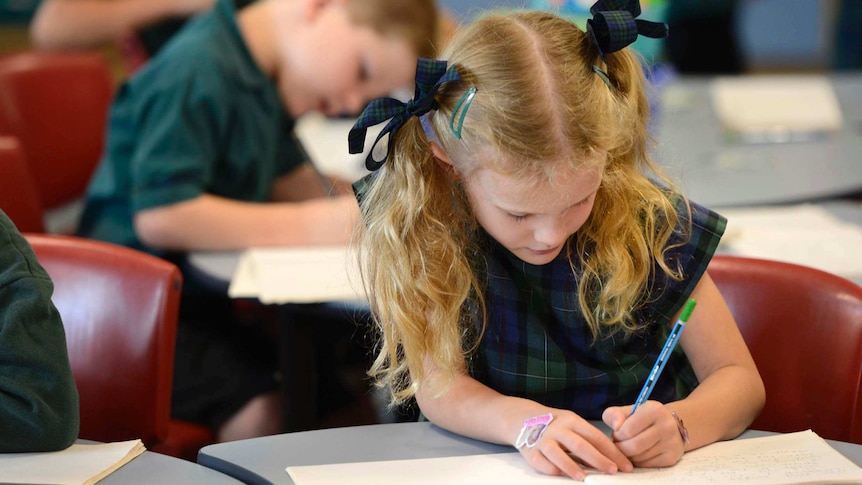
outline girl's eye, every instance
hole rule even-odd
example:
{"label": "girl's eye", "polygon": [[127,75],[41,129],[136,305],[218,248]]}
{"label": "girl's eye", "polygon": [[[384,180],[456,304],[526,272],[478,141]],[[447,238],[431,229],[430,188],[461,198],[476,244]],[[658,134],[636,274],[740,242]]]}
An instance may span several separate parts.
{"label": "girl's eye", "polygon": [[591,195],[573,205],[576,207],[583,206],[589,203],[592,199],[593,195]]}
{"label": "girl's eye", "polygon": [[524,220],[528,217],[525,215],[518,215],[509,213],[508,216],[517,222],[519,222]]}

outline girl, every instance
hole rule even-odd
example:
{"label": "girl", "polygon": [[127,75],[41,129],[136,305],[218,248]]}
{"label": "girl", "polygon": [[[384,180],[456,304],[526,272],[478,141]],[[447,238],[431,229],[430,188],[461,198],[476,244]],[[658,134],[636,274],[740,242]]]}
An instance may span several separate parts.
{"label": "girl", "polygon": [[[516,445],[533,468],[548,474],[584,479],[584,465],[609,473],[673,465],[688,450],[738,435],[751,423],[763,405],[765,389],[729,310],[705,270],[726,224],[721,216],[685,199],[650,159],[645,81],[639,60],[626,48],[639,34],[663,36],[665,26],[637,20],[638,2],[602,1],[593,7],[587,33],[550,12],[521,12],[483,17],[459,32],[447,47],[443,61],[419,60],[416,97],[404,106],[393,100],[375,100],[351,132],[352,151],[362,150],[366,126],[394,117],[378,138],[390,134],[389,154],[381,161],[369,156],[369,169],[380,169],[356,185],[364,223],[359,232],[360,266],[381,340],[370,374],[391,389],[393,405],[415,397],[424,416],[441,427],[476,439]],[[686,300],[699,302],[649,401],[632,413],[632,406]],[[610,438],[588,421],[601,419],[611,430]]]}

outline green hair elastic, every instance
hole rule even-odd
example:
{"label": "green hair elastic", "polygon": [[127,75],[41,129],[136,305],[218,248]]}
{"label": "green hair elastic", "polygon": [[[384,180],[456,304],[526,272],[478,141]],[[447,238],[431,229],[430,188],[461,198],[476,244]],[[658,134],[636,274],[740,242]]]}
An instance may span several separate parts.
{"label": "green hair elastic", "polygon": [[[461,139],[463,124],[466,114],[472,102],[477,91],[476,87],[470,87],[462,96],[456,104],[452,112],[449,125],[450,129],[457,139]],[[457,129],[455,126],[455,116],[460,111],[460,115],[458,119]]]}

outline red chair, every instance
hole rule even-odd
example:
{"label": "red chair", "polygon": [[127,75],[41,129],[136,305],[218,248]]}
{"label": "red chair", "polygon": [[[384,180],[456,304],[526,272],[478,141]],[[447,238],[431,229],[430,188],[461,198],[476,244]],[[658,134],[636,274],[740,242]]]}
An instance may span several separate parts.
{"label": "red chair", "polygon": [[108,111],[114,88],[113,76],[103,55],[92,52],[59,52],[25,51],[0,56],[0,134],[9,134],[18,138],[25,152],[45,210],[50,210],[80,198],[84,193],[102,152]]}
{"label": "red chair", "polygon": [[758,367],[766,388],[766,404],[761,414],[750,428],[778,432],[789,432],[811,429],[823,438],[862,444],[862,287],[838,276],[812,268],[775,261],[722,255],[715,257],[707,269],[730,308]]}
{"label": "red chair", "polygon": [[10,217],[20,232],[45,232],[44,215],[37,189],[27,166],[24,153],[16,138],[8,136],[0,136],[0,208]]}
{"label": "red chair", "polygon": [[170,419],[170,411],[177,318],[183,278],[176,266],[157,257],[122,246],[70,236],[41,234],[25,234],[40,262],[53,280],[55,287],[53,300],[63,319],[72,369],[80,393],[81,425],[80,438],[108,442],[140,438],[150,450],[195,461],[198,449],[217,440],[206,427]]}

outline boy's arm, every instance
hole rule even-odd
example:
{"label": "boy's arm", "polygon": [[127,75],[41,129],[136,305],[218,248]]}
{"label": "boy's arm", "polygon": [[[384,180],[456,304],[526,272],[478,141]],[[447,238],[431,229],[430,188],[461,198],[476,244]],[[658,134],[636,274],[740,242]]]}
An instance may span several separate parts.
{"label": "boy's arm", "polygon": [[306,162],[278,179],[273,185],[270,200],[277,202],[294,202],[335,195],[347,195],[352,194],[351,186],[348,182],[320,173],[310,162]]}
{"label": "boy's arm", "polygon": [[172,17],[186,17],[211,6],[215,0],[42,0],[30,24],[30,37],[35,47],[50,49],[69,49],[96,48],[113,41],[130,32],[138,30],[164,19]]}
{"label": "boy's arm", "polygon": [[140,211],[134,216],[134,227],[139,237],[145,244],[156,248],[182,251],[203,250],[238,250],[256,246],[324,245],[347,244],[360,212],[355,198],[351,196],[312,199],[300,202],[268,203],[250,203],[204,194],[190,200]]}

